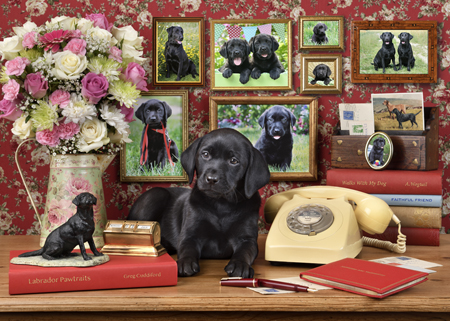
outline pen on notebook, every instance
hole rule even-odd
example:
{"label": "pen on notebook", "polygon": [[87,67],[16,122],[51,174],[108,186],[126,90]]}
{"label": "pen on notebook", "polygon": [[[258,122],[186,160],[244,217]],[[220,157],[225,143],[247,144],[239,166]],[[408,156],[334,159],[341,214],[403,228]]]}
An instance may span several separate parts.
{"label": "pen on notebook", "polygon": [[222,286],[250,287],[266,287],[284,290],[290,291],[301,292],[316,292],[318,289],[311,288],[304,286],[296,284],[265,279],[249,278],[238,278],[240,277],[235,278],[231,277],[232,278],[222,278],[220,282]]}

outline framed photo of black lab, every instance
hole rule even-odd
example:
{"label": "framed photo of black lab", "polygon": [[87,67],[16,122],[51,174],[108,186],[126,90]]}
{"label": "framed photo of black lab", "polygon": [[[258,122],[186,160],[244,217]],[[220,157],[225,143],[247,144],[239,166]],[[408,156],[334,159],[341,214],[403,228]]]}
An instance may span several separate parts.
{"label": "framed photo of black lab", "polygon": [[344,16],[299,16],[299,50],[314,50],[318,51],[322,50],[333,51],[344,51]]}
{"label": "framed photo of black lab", "polygon": [[342,54],[325,54],[321,55],[313,54],[301,54],[301,80],[300,93],[323,94],[342,94]]}
{"label": "framed photo of black lab", "polygon": [[205,80],[205,52],[204,39],[205,35],[204,18],[200,17],[196,18],[192,17],[187,18],[171,17],[153,17],[153,59],[152,80],[153,86],[204,86]]}
{"label": "framed photo of black lab", "polygon": [[141,97],[134,105],[133,120],[130,124],[130,141],[124,144],[120,156],[120,182],[187,182],[188,178],[180,162],[180,155],[188,146],[188,90],[154,90],[147,92],[143,92]]}
{"label": "framed photo of black lab", "polygon": [[268,164],[272,181],[312,181],[317,180],[317,139],[318,103],[316,97],[300,96],[278,97],[245,97],[210,97],[210,130],[221,128],[231,128],[238,131],[248,138],[255,148],[259,150]]}
{"label": "framed photo of black lab", "polygon": [[210,45],[211,57],[211,90],[292,90],[292,46],[291,42],[292,36],[292,22],[288,19],[276,19],[260,20],[211,20],[211,41]]}
{"label": "framed photo of black lab", "polygon": [[354,21],[352,25],[351,60],[351,82],[356,83],[437,83],[437,21]]}

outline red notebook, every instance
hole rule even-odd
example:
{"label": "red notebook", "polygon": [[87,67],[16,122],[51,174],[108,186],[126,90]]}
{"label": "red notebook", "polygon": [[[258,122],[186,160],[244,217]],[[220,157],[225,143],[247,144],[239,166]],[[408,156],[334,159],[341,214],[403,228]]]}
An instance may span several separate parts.
{"label": "red notebook", "polygon": [[317,267],[300,274],[300,278],[307,280],[311,282],[358,294],[376,298],[383,298],[411,287],[427,280],[427,273],[410,270],[380,263],[351,258],[347,258],[341,260]]}

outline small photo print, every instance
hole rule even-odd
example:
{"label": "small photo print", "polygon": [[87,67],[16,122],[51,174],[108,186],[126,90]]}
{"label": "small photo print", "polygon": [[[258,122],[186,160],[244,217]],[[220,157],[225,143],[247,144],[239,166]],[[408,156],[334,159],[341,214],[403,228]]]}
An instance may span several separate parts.
{"label": "small photo print", "polygon": [[374,169],[381,169],[388,165],[391,159],[393,152],[393,146],[389,138],[386,134],[382,133],[375,133],[370,137],[367,145],[366,154],[366,158],[370,167]]}
{"label": "small photo print", "polygon": [[303,30],[303,45],[310,46],[320,45],[337,46],[340,44],[340,29],[340,20],[329,21],[325,21],[321,20],[315,21],[311,20],[309,21],[304,21]]}

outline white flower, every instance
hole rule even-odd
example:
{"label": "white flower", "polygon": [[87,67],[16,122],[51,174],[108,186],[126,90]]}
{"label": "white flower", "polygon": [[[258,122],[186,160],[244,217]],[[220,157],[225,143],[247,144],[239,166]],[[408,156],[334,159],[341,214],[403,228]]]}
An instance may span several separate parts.
{"label": "white flower", "polygon": [[101,116],[101,117],[106,123],[112,127],[113,127],[121,134],[122,134],[126,133],[126,129],[130,127],[129,126],[128,123],[124,120],[125,116],[120,110],[113,106],[111,106],[106,103],[102,103],[102,104],[99,109]]}
{"label": "white flower", "polygon": [[50,22],[46,22],[47,31],[48,30],[56,30],[60,29],[65,30],[75,30],[75,27],[78,21],[79,20],[75,17],[57,16],[59,17],[52,18]]}
{"label": "white flower", "polygon": [[88,119],[92,119],[97,116],[97,114],[95,106],[85,101],[82,97],[77,95],[73,93],[71,96],[71,100],[68,106],[65,107],[62,111],[62,115],[66,117],[65,123],[73,122],[78,124],[82,124]]}
{"label": "white flower", "polygon": [[441,10],[446,16],[450,16],[450,2],[446,2],[443,6]]}
{"label": "white flower", "polygon": [[106,30],[98,27],[90,28],[87,32],[88,37],[91,37],[95,42],[99,42],[108,44],[110,46],[114,46],[118,42],[109,31]]}
{"label": "white flower", "polygon": [[193,12],[198,11],[201,3],[201,0],[180,0],[180,7],[186,11],[187,12]]}
{"label": "white flower", "polygon": [[110,142],[115,144],[126,143],[131,143],[132,141],[129,137],[129,136],[131,132],[129,128],[127,128],[123,134],[122,134],[117,131],[114,133],[111,132],[107,134],[110,139]]}
{"label": "white flower", "polygon": [[46,8],[47,10],[48,5],[46,2],[46,0],[27,0],[26,3],[26,11],[30,13],[31,16],[39,16],[45,14]]}
{"label": "white flower", "polygon": [[147,59],[141,57],[143,53],[143,51],[136,50],[133,46],[127,44],[123,44],[122,49],[122,57],[125,62],[135,62],[139,64],[142,64],[147,61]]}
{"label": "white flower", "polygon": [[143,11],[138,15],[137,20],[140,23],[144,25],[151,25],[152,21],[152,17],[151,13],[146,10],[144,11]]}
{"label": "white flower", "polygon": [[13,27],[13,29],[17,36],[18,36],[21,38],[23,38],[24,34],[25,34],[34,30],[37,29],[37,25],[34,22],[28,21],[21,27]]}
{"label": "white flower", "polygon": [[78,20],[77,25],[77,29],[80,30],[83,34],[87,34],[87,31],[92,28],[93,28],[93,21],[83,18],[82,18]]}
{"label": "white flower", "polygon": [[77,145],[79,151],[84,152],[88,152],[94,149],[97,149],[109,143],[110,141],[109,137],[107,136],[108,132],[106,123],[101,121],[97,118],[93,118],[84,122],[80,129],[80,133],[81,137]]}
{"label": "white flower", "polygon": [[59,52],[53,55],[55,62],[55,66],[52,71],[55,77],[59,79],[79,79],[80,75],[86,68],[88,62],[86,56],[79,56],[75,54],[70,51],[62,51],[64,52]]}
{"label": "white flower", "polygon": [[12,36],[14,37],[9,37],[0,42],[0,52],[2,55],[2,59],[11,60],[18,56],[18,52],[22,50],[23,50],[22,42],[19,36]]}
{"label": "white flower", "polygon": [[32,123],[31,121],[25,122],[27,115],[23,114],[22,116],[15,120],[13,124],[12,133],[17,136],[21,139],[25,139],[36,136],[35,135],[35,134],[32,130]]}
{"label": "white flower", "polygon": [[143,36],[138,37],[138,32],[131,26],[129,25],[121,28],[113,27],[111,30],[111,32],[120,43],[123,39],[123,44],[126,44],[131,46],[137,49],[142,49]]}

